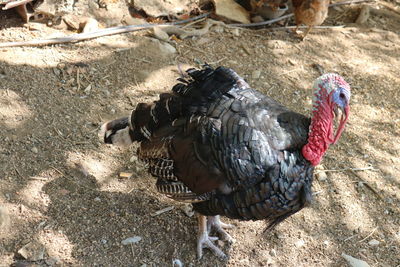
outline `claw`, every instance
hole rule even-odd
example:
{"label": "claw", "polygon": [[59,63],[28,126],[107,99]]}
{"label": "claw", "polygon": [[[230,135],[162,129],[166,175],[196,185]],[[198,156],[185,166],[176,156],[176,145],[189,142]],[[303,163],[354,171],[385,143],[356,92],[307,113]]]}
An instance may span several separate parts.
{"label": "claw", "polygon": [[212,237],[208,235],[207,231],[205,232],[204,232],[199,236],[197,244],[197,251],[198,259],[201,259],[203,254],[203,248],[207,248],[211,250],[216,256],[222,259],[226,259],[227,257],[223,251],[211,242],[218,240],[218,238],[216,237]]}
{"label": "claw", "polygon": [[[211,250],[216,256],[224,260],[228,259],[224,252],[213,243],[213,242],[218,240],[218,237],[209,236],[210,228],[218,224],[219,220],[219,215],[217,219],[213,216],[210,216],[208,221],[206,216],[200,215],[198,216],[199,228],[197,246],[197,253],[198,259],[201,259],[203,254],[203,248],[207,248]],[[222,238],[226,238],[228,241],[233,239],[223,230],[221,226],[220,227],[221,229],[226,235],[221,234],[221,232],[217,230],[217,231],[221,236]]]}
{"label": "claw", "polygon": [[222,240],[226,241],[231,244],[232,242],[233,244],[234,240],[224,229],[230,229],[234,228],[234,225],[228,224],[221,222],[220,217],[221,216],[209,216],[207,222],[207,229],[209,233],[211,230],[215,230],[216,233],[220,236]]}

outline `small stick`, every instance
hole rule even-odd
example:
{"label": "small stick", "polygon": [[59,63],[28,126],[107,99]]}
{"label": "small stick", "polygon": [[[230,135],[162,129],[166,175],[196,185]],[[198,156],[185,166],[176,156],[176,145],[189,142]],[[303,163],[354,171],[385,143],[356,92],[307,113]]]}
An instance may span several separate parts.
{"label": "small stick", "polygon": [[343,241],[347,241],[355,237],[356,236],[358,235],[356,234],[354,235],[353,235],[343,240]]}
{"label": "small stick", "polygon": [[91,32],[75,34],[63,37],[58,37],[54,38],[33,40],[28,41],[14,42],[10,42],[0,43],[0,48],[5,47],[35,46],[39,46],[57,44],[76,42],[92,39],[100,37],[118,34],[132,32],[152,28],[159,26],[175,26],[190,22],[208,17],[210,13],[206,13],[186,20],[183,20],[169,23],[159,24],[149,24],[133,25],[113,27]]}
{"label": "small stick", "polygon": [[191,49],[200,53],[205,54],[206,54],[204,51],[194,47],[188,45],[183,43],[180,44]]}
{"label": "small stick", "polygon": [[81,86],[80,83],[80,79],[79,75],[80,71],[79,72],[80,68],[78,66],[77,71],[77,79],[76,77],[77,81],[77,87],[78,85],[77,90],[79,91]]}
{"label": "small stick", "polygon": [[167,207],[163,209],[157,211],[150,215],[153,216],[151,217],[157,216],[164,213],[169,211],[175,208],[173,207],[175,206],[169,206],[171,207]]}
{"label": "small stick", "polygon": [[34,180],[48,181],[48,179],[44,177],[32,176],[34,177],[29,177],[29,179]]}
{"label": "small stick", "polygon": [[65,174],[56,168],[51,166],[51,168],[57,172],[61,175],[63,175]]}
{"label": "small stick", "polygon": [[336,172],[353,171],[364,171],[368,170],[375,171],[379,171],[379,169],[375,169],[374,167],[370,166],[371,167],[357,168],[349,168],[337,169],[325,170],[315,171],[316,175],[317,173],[326,172]]}
{"label": "small stick", "polygon": [[134,259],[134,250],[133,245],[134,244],[130,243],[132,255]]}
{"label": "small stick", "polygon": [[324,192],[324,190],[320,190],[320,191],[315,192],[311,195],[315,195],[313,196],[320,194]]}
{"label": "small stick", "polygon": [[373,231],[364,238],[362,240],[358,241],[360,243],[364,241],[368,238],[373,235],[373,233],[379,228],[377,227],[373,229]]}
{"label": "small stick", "polygon": [[210,65],[217,64],[221,62],[227,58],[225,57],[222,58],[218,60],[213,62],[209,62],[208,64]]}
{"label": "small stick", "polygon": [[14,164],[14,168],[17,174],[22,178],[24,178],[16,167]]}

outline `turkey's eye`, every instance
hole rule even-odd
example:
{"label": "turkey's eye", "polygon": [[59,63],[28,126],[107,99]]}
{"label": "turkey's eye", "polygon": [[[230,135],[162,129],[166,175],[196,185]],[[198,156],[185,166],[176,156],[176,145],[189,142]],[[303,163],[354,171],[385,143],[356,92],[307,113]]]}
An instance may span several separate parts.
{"label": "turkey's eye", "polygon": [[343,99],[345,98],[345,94],[344,93],[340,93],[339,96],[342,100]]}

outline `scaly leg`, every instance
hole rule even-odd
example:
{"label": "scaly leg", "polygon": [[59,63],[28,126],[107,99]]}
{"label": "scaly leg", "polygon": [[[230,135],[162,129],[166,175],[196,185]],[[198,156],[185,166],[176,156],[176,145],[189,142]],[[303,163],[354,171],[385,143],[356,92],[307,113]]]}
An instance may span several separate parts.
{"label": "scaly leg", "polygon": [[229,243],[233,243],[234,239],[223,229],[229,229],[234,228],[234,226],[230,224],[228,224],[221,222],[220,217],[219,215],[215,216],[208,216],[207,219],[207,229],[210,234],[210,231],[214,229],[219,236],[220,236],[222,240],[228,241]]}
{"label": "scaly leg", "polygon": [[313,26],[309,26],[307,30],[303,36],[302,39],[302,41],[304,41],[307,35],[311,30]]}
{"label": "scaly leg", "polygon": [[207,217],[199,214],[198,217],[198,226],[199,228],[197,246],[197,251],[198,259],[202,259],[203,251],[202,253],[203,248],[207,248],[211,250],[215,255],[223,259],[227,258],[225,254],[223,253],[221,249],[220,249],[211,242],[219,239],[216,237],[210,237],[207,228]]}

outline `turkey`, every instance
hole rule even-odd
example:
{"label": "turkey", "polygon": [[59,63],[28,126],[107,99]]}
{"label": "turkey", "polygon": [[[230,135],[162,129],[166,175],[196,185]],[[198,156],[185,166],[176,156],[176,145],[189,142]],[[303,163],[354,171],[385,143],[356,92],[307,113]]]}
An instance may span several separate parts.
{"label": "turkey", "polygon": [[253,89],[237,74],[229,68],[219,67],[215,69],[207,65],[200,69],[188,69],[186,79],[180,78],[178,83],[172,88],[172,92],[160,94],[159,99],[152,103],[138,103],[130,116],[111,121],[102,125],[100,134],[105,143],[126,146],[134,142],[140,143],[137,153],[139,158],[147,163],[149,173],[157,179],[156,187],[159,192],[175,200],[192,203],[194,209],[198,214],[198,231],[197,254],[200,259],[203,253],[203,248],[207,248],[221,258],[226,258],[225,253],[212,242],[218,238],[210,236],[210,230],[214,230],[223,239],[231,241],[231,237],[224,229],[232,226],[220,222],[220,216],[242,220],[265,220],[270,229],[309,204],[312,199],[311,189],[314,166],[318,165],[330,144],[335,144],[341,135],[349,115],[350,86],[337,74],[326,74],[315,80],[312,113],[310,118],[292,111],[272,99]]}

